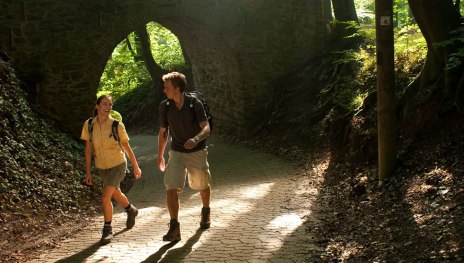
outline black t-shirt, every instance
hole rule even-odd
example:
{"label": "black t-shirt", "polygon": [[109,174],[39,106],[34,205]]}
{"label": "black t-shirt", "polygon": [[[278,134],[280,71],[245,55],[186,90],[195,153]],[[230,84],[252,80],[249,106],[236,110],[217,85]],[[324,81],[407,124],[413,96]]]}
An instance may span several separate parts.
{"label": "black t-shirt", "polygon": [[[172,100],[166,100],[160,103],[159,110],[160,127],[165,128],[169,127],[170,134],[172,135],[171,144],[171,149],[175,151],[184,152],[194,152],[205,148],[206,144],[205,140],[199,142],[195,148],[189,150],[184,148],[186,141],[197,135],[201,129],[199,123],[207,120],[205,111],[201,102],[191,96],[185,95],[184,103],[180,111]],[[196,116],[196,119],[193,115],[193,112]],[[169,101],[169,105],[167,105],[168,101]],[[191,104],[193,108],[191,110]],[[167,106],[167,112],[165,111]]]}

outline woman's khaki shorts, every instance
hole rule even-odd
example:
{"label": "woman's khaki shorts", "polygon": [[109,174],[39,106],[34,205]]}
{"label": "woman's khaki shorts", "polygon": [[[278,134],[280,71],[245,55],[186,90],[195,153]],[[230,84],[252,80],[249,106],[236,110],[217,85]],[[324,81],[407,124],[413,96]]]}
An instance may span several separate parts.
{"label": "woman's khaki shorts", "polygon": [[206,148],[202,150],[190,153],[186,153],[170,150],[169,153],[169,159],[165,170],[164,179],[165,186],[167,190],[178,189],[182,190],[185,187],[186,177],[188,177],[188,181],[190,188],[200,191],[204,190],[210,186],[211,175],[209,169],[209,165],[207,161],[208,152]]}
{"label": "woman's khaki shorts", "polygon": [[127,167],[127,163],[125,161],[124,163],[108,169],[97,169],[99,174],[102,179],[103,183],[103,187],[108,186],[119,188],[120,184],[123,180],[125,176],[125,172]]}

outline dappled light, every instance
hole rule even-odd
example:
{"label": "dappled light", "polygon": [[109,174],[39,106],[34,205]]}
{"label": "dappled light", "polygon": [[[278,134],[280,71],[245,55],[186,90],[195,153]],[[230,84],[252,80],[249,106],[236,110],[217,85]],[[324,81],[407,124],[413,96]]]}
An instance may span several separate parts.
{"label": "dappled light", "polygon": [[[94,247],[95,237],[99,235],[101,218],[97,218],[95,222],[79,237],[66,243],[54,252],[58,258],[61,251],[66,251],[66,261],[75,258],[85,258],[92,261],[111,260],[130,257],[137,262],[146,260],[150,262],[188,260],[210,254],[211,258],[229,257],[239,259],[243,257],[256,260],[271,260],[276,252],[288,258],[305,254],[305,240],[309,237],[301,229],[305,219],[310,215],[310,209],[300,200],[304,190],[297,182],[292,180],[296,175],[294,164],[282,162],[270,155],[252,151],[239,147],[216,143],[210,149],[210,165],[212,169],[213,183],[211,204],[212,225],[210,229],[198,232],[201,205],[199,193],[191,189],[187,186],[180,196],[181,207],[179,216],[182,238],[180,242],[169,245],[169,249],[165,249],[168,244],[160,240],[167,228],[169,217],[165,204],[163,177],[155,168],[155,158],[141,158],[139,162],[144,172],[141,181],[136,182],[128,196],[133,203],[140,208],[135,227],[129,230],[124,229],[125,212],[115,204],[116,211],[113,220],[116,233],[111,244],[106,246]],[[137,146],[135,154],[152,152],[154,145],[144,143],[148,141],[154,141],[152,136],[137,136],[132,143]],[[247,159],[247,165],[238,167],[234,162],[239,163]],[[232,160],[225,164],[221,159],[226,156]],[[212,246],[216,249],[204,255]],[[263,163],[263,159],[273,162]],[[315,169],[324,169],[322,166]],[[131,251],[126,250],[127,245]],[[294,245],[288,246],[289,242]]]}

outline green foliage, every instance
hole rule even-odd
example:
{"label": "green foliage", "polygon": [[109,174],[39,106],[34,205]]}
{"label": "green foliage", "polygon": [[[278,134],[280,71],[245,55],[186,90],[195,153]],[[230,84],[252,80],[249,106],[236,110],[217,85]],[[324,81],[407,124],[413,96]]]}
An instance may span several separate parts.
{"label": "green foliage", "polygon": [[122,115],[118,112],[114,110],[113,109],[110,113],[111,117],[114,118],[114,119],[119,121],[122,122],[123,118],[122,120]]}
{"label": "green foliage", "polygon": [[[354,111],[360,108],[368,94],[376,90],[376,64],[375,41],[375,28],[365,27],[359,29],[358,34],[365,40],[358,50],[346,50],[332,53],[332,63],[335,68],[343,68],[341,69],[335,82],[330,84],[325,88],[321,90],[321,95],[326,99],[330,98],[335,103],[350,111]],[[396,84],[400,96],[404,89],[420,71],[425,61],[427,50],[427,45],[417,25],[410,25],[395,29],[395,64]]]}
{"label": "green foliage", "polygon": [[375,15],[374,11],[375,9],[375,5],[374,0],[355,0],[355,6],[359,22],[363,25],[375,25]]}
{"label": "green foliage", "polygon": [[[358,17],[361,24],[368,25],[375,25],[375,0],[355,0],[355,5]],[[393,7],[395,27],[401,27],[410,24],[409,9],[409,5],[407,0],[395,0]]]}
{"label": "green foliage", "polygon": [[[143,84],[151,81],[150,75],[147,71],[143,61],[134,58],[134,56],[138,56],[136,48],[135,33],[131,33],[128,37],[117,45],[108,61],[104,71],[101,77],[100,83],[97,94],[97,97],[102,94],[111,94],[115,101],[123,95],[139,87]],[[169,71],[175,69],[185,68],[185,62],[180,44],[176,36],[172,34],[169,30],[156,23],[151,22],[146,26],[150,37],[151,47],[154,58],[160,67]],[[131,53],[130,46],[135,54]]]}
{"label": "green foliage", "polygon": [[354,1],[357,11],[360,10],[365,10],[373,13],[375,9],[375,0],[356,0]]}
{"label": "green foliage", "polygon": [[399,27],[406,26],[410,24],[409,9],[409,5],[407,0],[395,0],[394,3],[393,10],[396,15],[396,22],[395,20],[397,27]]}
{"label": "green foliage", "polygon": [[456,46],[458,43],[459,45],[458,46],[462,46],[456,50],[456,52],[450,54],[447,63],[445,67],[445,70],[450,70],[459,67],[463,63],[464,59],[464,48],[462,44],[463,42],[464,44],[464,28],[460,28],[458,29],[450,32],[451,37],[448,39],[444,41],[437,43],[432,44],[437,48],[442,47]]}
{"label": "green foliage", "polygon": [[134,33],[131,33],[126,40],[122,41],[119,45],[117,45],[111,57],[108,61],[105,69],[102,75],[99,86],[97,96],[104,94],[111,94],[116,99],[123,94],[138,87],[142,83],[150,78],[150,77],[142,61],[136,62],[133,56],[129,50],[127,41],[131,42],[131,47],[135,46],[134,37]]}
{"label": "green foliage", "polygon": [[[114,106],[124,117],[124,123],[127,129],[137,132],[144,132],[148,130],[154,131],[157,126],[157,118],[158,106],[162,99],[162,92],[156,89],[152,84],[147,82],[143,84],[138,88],[130,92],[126,93],[115,102]],[[143,103],[139,102],[143,101]]]}
{"label": "green foliage", "polygon": [[157,23],[152,22],[147,25],[147,27],[150,37],[151,47],[154,58],[157,63],[164,69],[168,71],[171,71],[185,66],[185,60],[182,51],[180,43],[176,36],[167,29],[161,25]]}
{"label": "green foliage", "polygon": [[397,81],[401,86],[405,86],[411,82],[415,75],[419,73],[421,66],[425,61],[428,49],[426,41],[417,25],[410,25],[395,29],[395,70],[398,74]]}
{"label": "green foliage", "polygon": [[[0,223],[18,220],[18,214],[30,220],[38,220],[38,217],[29,217],[30,213],[39,214],[43,211],[61,211],[62,213],[87,208],[98,204],[97,200],[100,192],[91,192],[81,182],[85,175],[84,167],[83,144],[70,136],[59,131],[54,123],[49,120],[40,118],[28,105],[25,92],[20,88],[9,65],[0,60],[0,79],[5,80],[0,82],[0,115],[5,117],[0,120],[0,211]],[[28,227],[19,231],[28,231]]]}

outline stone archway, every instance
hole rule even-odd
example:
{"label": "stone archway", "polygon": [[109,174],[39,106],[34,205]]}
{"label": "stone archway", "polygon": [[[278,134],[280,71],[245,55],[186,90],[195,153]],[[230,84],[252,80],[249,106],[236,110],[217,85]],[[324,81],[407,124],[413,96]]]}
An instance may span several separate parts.
{"label": "stone archway", "polygon": [[206,95],[216,118],[216,128],[218,132],[236,135],[245,134],[266,115],[266,105],[272,98],[271,82],[301,65],[306,61],[319,54],[327,40],[328,33],[322,10],[322,3],[318,0],[305,1],[255,0],[141,0],[99,1],[85,0],[68,2],[55,0],[22,0],[0,4],[0,10],[8,15],[0,18],[0,48],[14,58],[19,72],[34,85],[38,107],[49,116],[56,119],[77,135],[83,122],[92,111],[96,90],[105,65],[115,46],[138,26],[155,21],[170,29],[178,38],[190,59],[194,76],[194,85]]}

